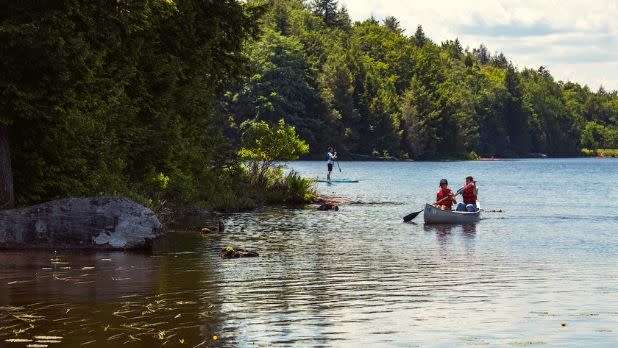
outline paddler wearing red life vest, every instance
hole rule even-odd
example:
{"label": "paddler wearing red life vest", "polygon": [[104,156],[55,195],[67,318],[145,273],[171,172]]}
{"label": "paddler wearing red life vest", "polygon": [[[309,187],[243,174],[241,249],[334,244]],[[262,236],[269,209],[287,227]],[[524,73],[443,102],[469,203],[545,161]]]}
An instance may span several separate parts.
{"label": "paddler wearing red life vest", "polygon": [[439,189],[437,193],[436,200],[434,206],[442,210],[452,210],[452,204],[456,202],[455,195],[449,187],[448,189],[448,181],[445,179],[441,179],[439,185]]}
{"label": "paddler wearing red life vest", "polygon": [[478,191],[476,184],[472,176],[466,177],[466,182],[462,190],[463,202],[458,203],[456,209],[458,211],[464,211],[475,212],[477,209],[476,203],[477,199]]}

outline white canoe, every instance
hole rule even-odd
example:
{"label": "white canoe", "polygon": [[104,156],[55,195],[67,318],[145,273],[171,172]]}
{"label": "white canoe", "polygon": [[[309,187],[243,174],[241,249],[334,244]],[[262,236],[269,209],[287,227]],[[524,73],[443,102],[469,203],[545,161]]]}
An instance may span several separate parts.
{"label": "white canoe", "polygon": [[426,204],[424,211],[424,222],[427,224],[459,224],[472,223],[476,222],[480,220],[480,204],[477,200],[477,212],[469,212],[440,210],[432,205]]}

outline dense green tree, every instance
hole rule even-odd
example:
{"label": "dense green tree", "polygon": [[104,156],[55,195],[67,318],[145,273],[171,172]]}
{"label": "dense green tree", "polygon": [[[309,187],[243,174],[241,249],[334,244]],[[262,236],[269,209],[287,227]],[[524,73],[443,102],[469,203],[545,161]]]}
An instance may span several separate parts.
{"label": "dense green tree", "polygon": [[8,126],[16,200],[20,205],[73,195],[126,194],[148,198],[152,176],[161,173],[171,180],[166,190],[168,197],[181,201],[194,194],[192,186],[204,168],[217,168],[224,164],[231,149],[226,149],[222,128],[225,121],[211,114],[214,97],[227,81],[240,74],[245,63],[240,49],[246,38],[257,33],[255,16],[262,10],[233,1],[207,2],[189,0],[172,2],[161,1],[80,2],[11,2],[8,9],[3,7],[0,37],[3,59],[0,63],[2,94],[2,123]]}
{"label": "dense green tree", "polygon": [[426,43],[428,39],[426,37],[421,25],[418,25],[413,37],[412,36],[413,41],[417,47],[421,47]]}
{"label": "dense green tree", "polygon": [[269,124],[263,121],[249,120],[244,121],[240,126],[241,134],[241,146],[238,151],[239,157],[243,160],[247,161],[251,172],[251,176],[257,184],[264,186],[266,178],[267,171],[274,166],[275,161],[284,161],[295,160],[309,151],[309,146],[301,139],[297,135],[294,127],[287,125],[283,119],[280,119],[275,127],[270,127]]}
{"label": "dense green tree", "polygon": [[338,4],[338,0],[312,0],[311,5],[315,14],[322,19],[327,26],[332,27],[338,25],[338,10],[337,12]]}
{"label": "dense green tree", "polygon": [[483,65],[489,64],[491,57],[491,56],[487,48],[484,44],[481,44],[478,49],[476,48],[473,49],[473,53],[476,57],[479,63]]}
{"label": "dense green tree", "polygon": [[391,30],[400,34],[404,31],[403,30],[400,26],[400,22],[393,16],[389,16],[385,18],[383,22],[385,27]]}
{"label": "dense green tree", "polygon": [[581,141],[581,145],[585,148],[591,149],[608,148],[615,148],[616,145],[614,136],[611,131],[611,130],[606,127],[595,122],[587,122],[582,132]]}
{"label": "dense green tree", "polygon": [[532,113],[529,121],[532,144],[531,151],[546,153],[553,155],[569,155],[576,154],[580,133],[577,129],[574,117],[566,106],[562,91],[545,68],[541,67],[538,71],[526,70],[521,74],[525,85],[524,91],[526,103],[531,107]]}
{"label": "dense green tree", "polygon": [[262,38],[251,47],[248,53],[252,68],[252,75],[240,91],[236,100],[238,120],[240,122],[246,119],[262,120],[273,124],[283,117],[288,123],[296,127],[298,134],[312,146],[316,146],[323,140],[320,136],[324,114],[321,100],[316,90],[316,82],[310,71],[300,42],[293,37],[286,37],[272,30],[266,30]]}
{"label": "dense green tree", "polygon": [[359,111],[355,108],[354,91],[354,78],[353,71],[354,67],[351,63],[351,56],[341,51],[334,50],[328,57],[318,78],[321,96],[329,113],[330,121],[323,130],[326,135],[326,143],[336,146],[340,153],[358,152],[354,145],[359,143],[360,137],[357,126],[360,119]]}
{"label": "dense green tree", "polygon": [[337,11],[336,20],[336,27],[345,31],[349,31],[352,27],[352,23],[346,7],[345,6],[341,6],[339,10]]}
{"label": "dense green tree", "polygon": [[448,40],[442,43],[441,47],[447,52],[452,59],[459,60],[463,55],[463,49],[458,39],[454,39],[456,40]]}
{"label": "dense green tree", "polygon": [[524,100],[524,91],[519,76],[514,68],[511,64],[506,70],[504,81],[504,85],[508,94],[507,98],[504,105],[504,119],[509,141],[509,155],[526,155],[530,149],[529,128],[528,124],[531,111]]}

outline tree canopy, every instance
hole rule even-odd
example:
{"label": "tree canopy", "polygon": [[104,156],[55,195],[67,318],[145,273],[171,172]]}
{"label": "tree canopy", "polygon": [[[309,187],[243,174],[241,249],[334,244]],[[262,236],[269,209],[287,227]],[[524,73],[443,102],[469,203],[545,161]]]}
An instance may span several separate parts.
{"label": "tree canopy", "polygon": [[263,129],[283,131],[291,147],[298,146],[294,156],[270,155],[282,159],[303,155],[309,145],[308,158],[322,158],[328,144],[338,147],[340,158],[390,158],[427,160],[484,156],[523,157],[541,153],[553,156],[579,155],[584,148],[618,148],[618,93],[600,88],[596,91],[575,82],[556,81],[546,67],[518,69],[503,53],[492,54],[485,45],[470,49],[457,38],[437,44],[419,26],[408,37],[395,16],[379,21],[374,18],[352,23],[346,9],[333,0],[220,0],[121,0],[111,2],[89,1],[8,2],[0,8],[0,156],[0,208],[14,199],[7,187],[14,184],[16,204],[23,205],[62,197],[101,194],[125,194],[149,203],[215,201],[218,193],[224,202],[241,199],[247,178],[239,168],[245,159],[270,152],[270,143],[254,147],[246,145],[247,130]]}

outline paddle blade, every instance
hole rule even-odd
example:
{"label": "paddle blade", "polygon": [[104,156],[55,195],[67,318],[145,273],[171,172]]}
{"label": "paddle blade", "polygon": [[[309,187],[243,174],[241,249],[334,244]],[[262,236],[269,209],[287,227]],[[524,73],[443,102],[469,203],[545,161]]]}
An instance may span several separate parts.
{"label": "paddle blade", "polygon": [[413,212],[403,217],[403,221],[405,222],[409,222],[410,221],[420,214],[424,209],[422,210],[417,212]]}

